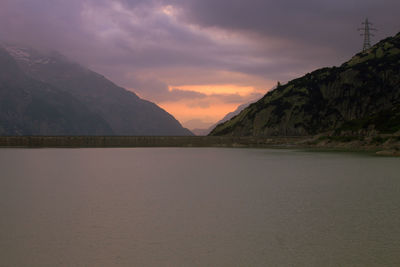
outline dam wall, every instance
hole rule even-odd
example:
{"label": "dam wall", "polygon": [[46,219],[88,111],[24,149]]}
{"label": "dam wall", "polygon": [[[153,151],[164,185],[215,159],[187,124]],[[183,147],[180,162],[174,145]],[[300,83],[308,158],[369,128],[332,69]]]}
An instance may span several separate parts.
{"label": "dam wall", "polygon": [[200,136],[180,137],[145,136],[0,136],[0,147],[260,147],[284,144],[286,145],[294,144],[305,137],[270,137],[266,138],[252,137],[232,137]]}

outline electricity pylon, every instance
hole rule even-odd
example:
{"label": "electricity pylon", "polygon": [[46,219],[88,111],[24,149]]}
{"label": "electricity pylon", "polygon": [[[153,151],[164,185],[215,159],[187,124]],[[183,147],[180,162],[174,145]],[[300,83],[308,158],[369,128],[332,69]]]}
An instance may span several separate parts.
{"label": "electricity pylon", "polygon": [[370,48],[371,48],[371,40],[370,42],[371,36],[373,36],[375,35],[370,32],[378,30],[369,26],[374,24],[368,21],[368,18],[366,18],[365,22],[362,23],[363,26],[364,24],[363,28],[359,28],[358,31],[364,31],[360,35],[364,37],[363,50],[363,52]]}

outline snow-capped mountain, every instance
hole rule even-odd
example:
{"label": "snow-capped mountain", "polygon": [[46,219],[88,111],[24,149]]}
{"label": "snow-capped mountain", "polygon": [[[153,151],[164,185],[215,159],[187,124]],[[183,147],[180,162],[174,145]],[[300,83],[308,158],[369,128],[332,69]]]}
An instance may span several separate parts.
{"label": "snow-capped mountain", "polygon": [[[18,45],[8,44],[1,44],[0,49],[0,65],[2,72],[0,76],[0,135],[24,135],[28,134],[39,135],[131,135],[191,135],[190,131],[182,127],[174,117],[153,103],[140,99],[137,95],[114,84],[103,76],[88,69],[56,52],[45,52]],[[28,92],[25,97],[23,92]]]}

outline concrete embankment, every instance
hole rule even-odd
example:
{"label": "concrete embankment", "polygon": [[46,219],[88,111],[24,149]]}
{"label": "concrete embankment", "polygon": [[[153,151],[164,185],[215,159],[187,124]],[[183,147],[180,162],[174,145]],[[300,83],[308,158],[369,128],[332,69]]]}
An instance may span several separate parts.
{"label": "concrete embankment", "polygon": [[301,140],[304,140],[304,137],[271,137],[267,138],[249,137],[210,137],[206,136],[182,137],[138,136],[36,136],[4,137],[0,137],[0,147],[257,147],[278,146],[282,145],[293,146]]}
{"label": "concrete embankment", "polygon": [[379,134],[381,135],[367,136],[316,136],[307,140],[302,141],[296,144],[301,145],[299,144],[303,143],[305,147],[316,149],[337,150],[344,151],[360,151],[373,152],[378,155],[385,156],[400,156],[400,136],[396,134],[397,135]]}
{"label": "concrete embankment", "polygon": [[128,147],[241,147],[264,148],[294,148],[320,150],[361,151],[370,152],[385,156],[400,156],[400,137],[396,136],[379,136],[371,138],[367,137],[341,136],[285,137],[254,137],[200,136],[181,137],[141,136],[18,136],[8,137],[0,136],[0,147],[53,148],[63,148]]}

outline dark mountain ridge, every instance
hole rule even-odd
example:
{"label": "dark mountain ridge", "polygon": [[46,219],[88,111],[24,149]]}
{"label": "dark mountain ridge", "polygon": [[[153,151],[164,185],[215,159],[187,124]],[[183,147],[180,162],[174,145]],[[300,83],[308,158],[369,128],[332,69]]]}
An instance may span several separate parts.
{"label": "dark mountain ridge", "polygon": [[390,37],[381,41],[370,49],[355,56],[349,61],[339,67],[325,68],[317,70],[302,77],[291,81],[269,92],[261,99],[254,103],[230,120],[217,126],[209,135],[254,136],[299,136],[314,135],[322,133],[341,135],[349,134],[354,135],[364,135],[374,133],[394,133],[400,130],[400,33],[394,37]]}
{"label": "dark mountain ridge", "polygon": [[95,135],[100,135],[113,134],[112,130],[108,125],[101,117],[87,109],[85,105],[69,94],[56,89],[50,85],[35,80],[26,75],[19,67],[13,58],[4,50],[0,48],[0,63],[1,67],[0,80],[0,135],[39,135],[43,134],[60,135],[86,135],[90,134]]}
{"label": "dark mountain ridge", "polygon": [[[137,95],[114,84],[103,76],[67,59],[59,53],[45,53],[29,48],[12,45],[4,45],[4,49],[0,47],[0,64],[2,71],[0,75],[0,121],[0,135],[161,135],[191,135],[190,131],[182,127],[174,117],[153,103],[139,98]],[[29,97],[21,97],[22,92],[29,92]]]}

